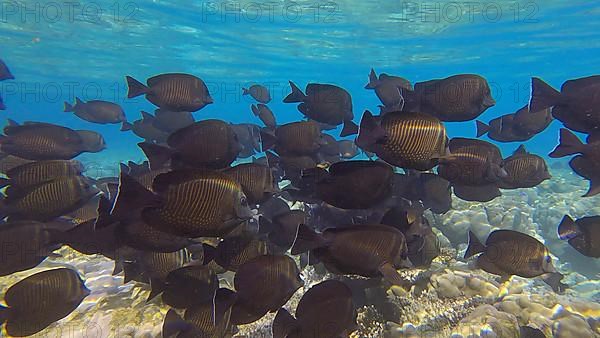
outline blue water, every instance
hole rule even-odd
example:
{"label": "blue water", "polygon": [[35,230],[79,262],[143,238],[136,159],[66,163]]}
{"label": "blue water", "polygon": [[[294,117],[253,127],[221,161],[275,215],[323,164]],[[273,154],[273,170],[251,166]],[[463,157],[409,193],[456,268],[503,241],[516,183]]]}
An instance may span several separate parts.
{"label": "blue water", "polygon": [[[119,132],[116,125],[101,126],[82,121],[69,113],[62,113],[63,101],[102,99],[117,102],[123,106],[130,121],[140,119],[140,110],[153,111],[154,107],[142,98],[126,99],[125,74],[141,80],[162,72],[187,72],[199,76],[208,84],[215,103],[194,114],[197,119],[214,117],[233,122],[260,122],[250,113],[251,98],[241,96],[241,88],[255,82],[270,85],[274,99],[270,105],[281,123],[302,118],[295,106],[281,103],[282,98],[289,92],[288,79],[303,87],[308,82],[332,83],[344,87],[352,94],[356,122],[366,108],[377,111],[378,100],[373,91],[363,89],[369,70],[402,76],[415,82],[462,73],[478,73],[489,81],[497,104],[479,118],[484,121],[517,110],[529,101],[531,76],[540,76],[558,88],[564,80],[598,73],[600,66],[599,23],[600,4],[586,1],[434,2],[416,1],[385,4],[350,1],[241,2],[235,1],[194,2],[188,6],[174,1],[132,2],[121,1],[65,2],[42,1],[32,2],[3,1],[0,15],[0,37],[1,55],[18,79],[1,83],[1,91],[8,109],[0,114],[0,118],[47,121],[102,132],[107,139],[108,149],[100,154],[86,155],[90,159],[122,160],[142,157],[135,144],[140,140],[132,134]],[[556,143],[559,122],[554,122],[547,131],[526,143],[530,151],[546,155]],[[475,122],[446,123],[451,136],[475,137]],[[500,144],[504,155],[510,154],[519,144]]]}

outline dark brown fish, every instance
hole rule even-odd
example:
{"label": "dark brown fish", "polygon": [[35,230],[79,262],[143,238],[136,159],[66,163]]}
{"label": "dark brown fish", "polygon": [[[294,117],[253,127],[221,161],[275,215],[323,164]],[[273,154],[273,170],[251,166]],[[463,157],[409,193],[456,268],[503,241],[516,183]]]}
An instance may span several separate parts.
{"label": "dark brown fish", "polygon": [[61,245],[55,245],[51,227],[45,223],[30,221],[19,221],[17,222],[9,222],[0,226],[0,243],[3,249],[3,253],[0,257],[0,276],[4,276],[9,275],[15,272],[31,269],[39,264],[51,254],[53,250],[58,249]]}
{"label": "dark brown fish", "polygon": [[600,216],[583,217],[575,221],[567,215],[565,215],[558,228],[558,232],[560,239],[567,240],[570,245],[583,255],[590,257],[599,258],[600,256]]}
{"label": "dark brown fish", "polygon": [[99,204],[102,194],[99,194],[91,199],[85,204],[81,207],[72,212],[65,215],[65,217],[69,219],[76,224],[80,224],[89,221],[94,221],[98,216],[98,210]]}
{"label": "dark brown fish", "polygon": [[147,160],[141,164],[137,164],[133,162],[129,161],[127,165],[121,165],[121,171],[132,177],[148,190],[152,190],[152,185],[155,178],[160,174],[170,171],[169,168],[165,168],[151,169]]}
{"label": "dark brown fish", "polygon": [[188,126],[194,123],[195,119],[191,113],[186,111],[178,112],[171,111],[160,109],[155,110],[155,118],[153,122],[154,127],[167,133],[171,133]]}
{"label": "dark brown fish", "polygon": [[383,225],[356,225],[327,229],[321,234],[316,233],[304,225],[299,225],[297,236],[291,251],[295,255],[311,250],[320,261],[324,263],[330,272],[338,274],[350,274],[368,277],[377,277],[382,275],[393,284],[402,285],[406,284],[396,270],[404,266],[407,252],[406,240],[402,232],[392,227]]}
{"label": "dark brown fish", "polygon": [[6,291],[4,299],[9,308],[2,308],[2,317],[6,323],[6,330],[9,335],[18,337],[29,336],[41,331],[53,323],[67,316],[76,309],[79,305],[90,293],[77,272],[67,268],[59,268],[36,273],[14,284]]}
{"label": "dark brown fish", "polygon": [[271,97],[268,88],[262,85],[256,84],[255,84],[247,88],[242,88],[243,92],[242,95],[249,95],[257,101],[263,104],[267,104],[271,101]]}
{"label": "dark brown fish", "polygon": [[321,131],[318,124],[313,121],[302,121],[298,122],[294,122],[278,126],[273,135],[268,132],[261,132],[262,142],[262,147],[263,151],[268,150],[274,147],[275,151],[282,156],[309,156],[315,154],[323,142]]}
{"label": "dark brown fish", "polygon": [[394,196],[406,199],[415,202],[421,201],[424,207],[430,209],[433,213],[440,214],[447,213],[452,207],[452,194],[450,182],[440,176],[433,173],[418,173],[409,175],[395,174],[394,179]]}
{"label": "dark brown fish", "polygon": [[170,134],[166,132],[157,128],[155,125],[156,118],[152,115],[146,112],[141,111],[142,119],[132,122],[134,123],[124,122],[122,126],[121,131],[127,131],[131,130],[137,136],[144,139],[148,142],[165,143],[169,135]]}
{"label": "dark brown fish", "polygon": [[[237,157],[241,149],[236,135],[230,125],[223,121],[214,119],[210,119],[197,122],[173,133],[168,138],[167,143],[170,148],[155,148],[164,154],[157,157],[168,158],[170,157],[172,166],[180,163],[186,165],[202,168],[220,169],[229,166]],[[148,157],[152,168],[162,167],[162,165],[157,165],[150,154],[144,149],[143,149]]]}
{"label": "dark brown fish", "polygon": [[253,163],[243,163],[227,169],[222,172],[241,184],[242,189],[248,200],[248,204],[253,205],[262,203],[271,197],[274,193],[278,191],[278,187],[276,186],[272,171],[269,167]]}
{"label": "dark brown fish", "polygon": [[491,120],[488,125],[480,121],[476,121],[477,131],[477,138],[481,137],[486,134],[491,139],[500,142],[522,142],[531,139],[535,134],[527,132],[522,132],[516,128],[514,122],[515,114],[507,114]]}
{"label": "dark brown fish", "polygon": [[431,80],[414,84],[414,91],[403,91],[402,94],[405,101],[403,111],[418,112],[430,114],[436,117],[442,121],[449,122],[468,121],[476,118],[484,112],[488,108],[495,105],[495,100],[492,98],[490,88],[487,82],[483,77],[473,74],[460,74],[441,79]]}
{"label": "dark brown fish", "polygon": [[560,144],[548,155],[552,158],[557,158],[577,154],[581,154],[576,156],[570,161],[570,165],[574,172],[588,180],[590,183],[589,191],[583,197],[589,197],[600,193],[600,141],[585,144],[580,141],[579,138],[567,129],[560,129]]}
{"label": "dark brown fish", "polygon": [[208,264],[213,259],[220,266],[230,271],[237,271],[241,265],[256,257],[267,254],[267,243],[247,236],[234,236],[223,239],[216,248],[208,245],[204,245],[204,264]]}
{"label": "dark brown fish", "polygon": [[309,224],[309,216],[305,211],[299,210],[288,210],[271,218],[271,220],[265,217],[260,219],[261,232],[268,233],[268,237],[270,242],[286,250],[291,248],[295,239],[298,227],[301,224]]}
{"label": "dark brown fish", "polygon": [[238,156],[241,158],[247,158],[252,156],[261,151],[260,126],[253,124],[232,124],[230,125],[237,137],[241,149]]}
{"label": "dark brown fish", "polygon": [[136,97],[141,95],[145,95],[147,100],[160,108],[173,111],[181,111],[194,112],[199,110],[213,102],[206,85],[200,78],[188,74],[174,73],[169,74],[162,74],[152,77],[147,80],[147,86],[131,77],[127,76],[126,78],[129,90],[128,93],[128,98]]}
{"label": "dark brown fish", "polygon": [[532,78],[532,95],[529,106],[530,111],[539,111],[553,106],[552,115],[561,122],[568,128],[575,131],[590,133],[600,130],[600,111],[598,107],[600,106],[600,76],[596,75],[567,81],[561,86],[561,91],[559,92],[543,81],[538,78]]}
{"label": "dark brown fish", "polygon": [[125,274],[124,281],[126,283],[132,280],[146,280],[150,282],[152,290],[149,296],[148,300],[152,299],[162,291],[164,287],[164,282],[170,272],[184,266],[192,261],[191,253],[186,248],[175,252],[165,253],[143,252],[139,252],[133,260],[125,262],[124,269]]}
{"label": "dark brown fish", "polygon": [[84,152],[90,152],[94,153],[102,150],[106,147],[104,140],[100,134],[90,131],[77,131],[69,128],[47,123],[35,122],[27,122],[22,125],[10,124],[4,128],[4,135],[0,136],[0,150],[4,153],[32,160],[69,160]]}
{"label": "dark brown fish", "polygon": [[232,312],[232,307],[237,298],[236,293],[224,288],[216,290],[214,300],[210,300],[186,309],[183,319],[171,308],[165,317],[162,333],[163,337],[194,338],[200,337],[223,338],[230,336],[231,324],[230,320]]}
{"label": "dark brown fish", "polygon": [[421,113],[404,113],[398,112],[386,114],[382,117],[374,117],[369,111],[365,111],[361,123],[360,131],[356,142],[363,150],[377,154],[381,159],[393,165],[405,168],[426,171],[437,165],[439,159],[447,156],[446,144],[447,140],[446,131],[442,123],[436,118],[430,115]]}
{"label": "dark brown fish", "polygon": [[340,136],[344,137],[358,133],[358,127],[352,120],[354,117],[352,109],[352,100],[350,94],[344,89],[334,85],[328,84],[309,83],[306,87],[306,95],[293,83],[289,81],[292,92],[284,98],[283,103],[292,103],[301,102],[297,109],[308,118],[318,122],[334,126],[343,124],[343,128]]}
{"label": "dark brown fish", "polygon": [[357,315],[352,298],[352,290],[342,282],[334,280],[328,280],[312,286],[302,297],[296,309],[296,318],[292,317],[287,310],[282,308],[278,311],[273,324],[273,338],[328,337],[335,337],[346,336],[357,328]]}
{"label": "dark brown fish", "polygon": [[219,282],[216,274],[209,267],[198,265],[190,265],[173,270],[167,275],[162,295],[162,302],[170,306],[177,308],[189,308],[213,300],[215,293],[219,286]]}
{"label": "dark brown fish", "polygon": [[13,168],[5,173],[8,178],[5,183],[11,186],[11,189],[20,189],[35,185],[42,183],[45,183],[57,178],[78,176],[83,172],[84,168],[82,163],[76,160],[48,160],[29,163]]}
{"label": "dark brown fish", "polygon": [[339,208],[346,209],[367,209],[375,206],[381,203],[386,199],[391,196],[392,190],[392,181],[394,174],[393,168],[385,163],[374,161],[365,161],[354,160],[335,163],[330,167],[328,171],[319,168],[315,168],[303,171],[303,181],[312,181],[309,185],[313,185],[317,196],[325,202]]}
{"label": "dark brown fish", "polygon": [[10,71],[8,67],[3,60],[0,59],[0,81],[3,81],[13,79],[15,78]]}
{"label": "dark brown fish", "polygon": [[503,160],[502,167],[507,173],[507,177],[501,178],[499,187],[505,189],[530,188],[538,185],[542,182],[551,178],[547,165],[544,159],[541,157],[527,152],[522,144],[514,153],[513,155]]}
{"label": "dark brown fish", "polygon": [[[495,230],[487,238],[485,245],[480,242],[473,232],[469,231],[469,245],[465,253],[464,258],[466,259],[481,253],[477,258],[477,266],[487,272],[505,277],[515,275],[527,278],[531,278],[543,275],[546,277],[555,276],[558,274],[553,266],[549,250],[540,242],[536,239],[526,234],[510,230]],[[549,285],[557,292],[565,287],[559,283],[560,278]]]}
{"label": "dark brown fish", "polygon": [[405,90],[413,90],[412,86],[409,81],[403,78],[395,76],[391,76],[384,73],[381,73],[378,78],[374,70],[372,68],[369,77],[369,82],[365,87],[365,89],[374,89],[377,96],[380,100],[384,107],[398,111],[401,110],[403,103],[403,99],[402,92]]}
{"label": "dark brown fish", "polygon": [[538,134],[545,130],[551,123],[554,119],[550,108],[543,109],[539,111],[530,111],[527,105],[516,112],[514,116],[513,122],[515,130],[520,133],[533,135]]}
{"label": "dark brown fish", "polygon": [[251,323],[263,317],[268,312],[274,312],[279,310],[303,284],[299,270],[294,260],[287,256],[273,255],[263,255],[255,258],[247,262],[240,267],[237,272],[234,279],[234,283],[238,298],[232,310],[231,319],[232,324],[238,325]]}
{"label": "dark brown fish", "polygon": [[[219,237],[224,235],[252,216],[247,200],[240,184],[222,173],[205,170],[181,170],[158,175],[154,181],[153,188],[160,198],[160,202],[153,206],[145,207],[142,211],[142,219],[148,224],[161,231],[184,237]],[[120,190],[125,189],[121,185]]]}
{"label": "dark brown fish", "polygon": [[2,208],[2,213],[6,216],[13,217],[16,219],[25,219],[43,221],[48,221],[76,210],[86,203],[99,192],[90,179],[80,176],[75,176],[71,177],[63,177],[47,182],[21,189],[11,189]]}
{"label": "dark brown fish", "polygon": [[143,251],[147,251],[167,253],[178,251],[194,243],[189,239],[161,231],[147,224],[139,217],[131,219],[121,221],[115,230],[115,235],[118,237],[120,242],[132,248]]}
{"label": "dark brown fish", "polygon": [[258,117],[265,125],[267,128],[272,129],[276,128],[277,125],[275,116],[268,106],[267,105],[258,103],[260,104],[250,106],[254,115]]}
{"label": "dark brown fish", "polygon": [[76,97],[74,106],[66,102],[64,104],[64,112],[73,112],[78,117],[86,121],[99,124],[114,124],[126,122],[126,117],[122,107],[115,103],[106,101],[96,100],[85,102]]}
{"label": "dark brown fish", "polygon": [[344,159],[351,159],[357,156],[360,152],[358,148],[354,142],[350,140],[340,140],[339,142],[338,140],[338,145],[340,153],[338,154]]}

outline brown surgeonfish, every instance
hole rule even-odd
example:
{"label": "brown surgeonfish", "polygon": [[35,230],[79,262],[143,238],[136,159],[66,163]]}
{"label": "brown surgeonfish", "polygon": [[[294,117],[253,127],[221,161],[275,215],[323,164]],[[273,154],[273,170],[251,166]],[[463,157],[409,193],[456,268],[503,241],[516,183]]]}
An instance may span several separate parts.
{"label": "brown surgeonfish", "polygon": [[273,133],[266,131],[261,131],[262,146],[263,152],[272,148],[281,156],[309,156],[315,154],[323,142],[322,139],[321,129],[317,123],[313,121],[299,121],[285,124],[278,126]]}
{"label": "brown surgeonfish", "polygon": [[21,165],[33,162],[34,161],[25,159],[15,156],[3,153],[0,153],[0,173],[5,174],[11,169],[12,169]]}
{"label": "brown surgeonfish", "polygon": [[552,106],[552,115],[569,129],[580,132],[591,133],[600,130],[600,76],[596,75],[566,81],[561,87],[561,92],[556,90],[539,78],[532,78],[532,94],[529,106],[530,111],[538,111]]}
{"label": "brown surgeonfish", "polygon": [[306,185],[314,186],[317,197],[327,203],[339,208],[346,209],[367,209],[381,203],[387,198],[391,196],[392,190],[392,181],[394,174],[393,168],[384,162],[354,160],[339,162],[330,166],[329,171],[319,168],[310,169],[303,171],[302,176],[303,181],[312,181]]}
{"label": "brown surgeonfish", "polygon": [[214,300],[209,300],[202,303],[186,309],[182,319],[172,308],[168,311],[163,324],[163,329],[162,336],[165,338],[171,337],[186,338],[208,337],[213,338],[225,338],[231,336],[231,321],[232,307],[237,298],[237,294],[229,289],[221,288],[215,292]]}
{"label": "brown surgeonfish", "polygon": [[155,126],[156,118],[147,112],[141,111],[142,119],[134,121],[132,123],[124,122],[122,126],[121,131],[131,131],[137,136],[146,140],[146,142],[157,143],[164,143],[167,139],[170,134],[158,128]]}
{"label": "brown surgeonfish", "polygon": [[558,228],[558,232],[560,239],[567,240],[570,245],[583,255],[590,257],[599,258],[600,256],[600,216],[583,217],[574,221],[570,216],[565,215]]}
{"label": "brown surgeonfish", "polygon": [[475,255],[480,254],[477,258],[477,266],[482,269],[490,273],[504,277],[508,277],[514,275],[527,278],[531,278],[544,275],[544,281],[550,285],[556,293],[565,289],[565,285],[559,282],[562,277],[556,270],[552,263],[552,258],[549,251],[543,244],[533,237],[523,233],[511,230],[494,230],[488,237],[484,245],[479,240],[473,232],[469,231],[469,244],[464,256],[465,260]]}
{"label": "brown surgeonfish", "polygon": [[247,236],[230,236],[221,241],[216,248],[206,244],[204,244],[204,264],[208,264],[212,259],[220,266],[230,271],[237,271],[242,264],[256,257],[267,254],[267,243],[263,241]]}
{"label": "brown surgeonfish", "polygon": [[254,115],[258,117],[265,125],[268,129],[273,129],[277,126],[276,119],[273,113],[269,107],[264,104],[259,104],[257,105],[253,105],[252,104],[251,109]]}
{"label": "brown surgeonfish", "polygon": [[382,276],[391,283],[404,286],[406,283],[395,269],[405,266],[407,249],[405,237],[399,230],[389,226],[381,225],[357,225],[326,229],[322,234],[316,233],[304,225],[299,225],[297,236],[291,251],[292,255],[299,254],[310,250],[327,268],[331,272],[337,274],[350,274],[368,277],[377,277]]}
{"label": "brown surgeonfish", "polygon": [[327,280],[311,287],[302,297],[296,308],[296,318],[292,317],[288,311],[282,308],[278,311],[273,323],[273,338],[298,338],[321,337],[334,337],[347,336],[357,328],[357,313],[352,298],[352,290],[342,282],[335,280]]}
{"label": "brown surgeonfish", "polygon": [[174,308],[188,308],[205,303],[207,301],[212,301],[216,291],[220,285],[216,274],[210,267],[199,265],[188,265],[172,271],[167,275],[162,292],[162,302]]}
{"label": "brown surgeonfish", "polygon": [[289,81],[292,92],[284,98],[283,103],[292,103],[301,102],[297,109],[308,118],[318,122],[333,126],[343,124],[343,128],[340,136],[344,137],[358,133],[358,127],[352,120],[354,117],[352,109],[352,102],[351,95],[344,89],[335,85],[327,84],[309,83],[306,87],[306,95],[293,83]]}
{"label": "brown surgeonfish", "polygon": [[263,255],[255,258],[240,266],[234,278],[234,285],[237,292],[237,300],[232,310],[231,319],[232,324],[238,325],[251,323],[261,318],[268,312],[276,312],[282,307],[303,284],[298,267],[293,259],[284,255]]}
{"label": "brown surgeonfish", "polygon": [[495,105],[495,101],[491,95],[491,91],[487,82],[483,77],[473,74],[460,74],[441,79],[431,80],[414,84],[414,91],[405,90],[401,92],[405,102],[402,111],[419,112],[430,114],[445,122],[451,122],[468,121],[476,118],[490,107]]}
{"label": "brown surgeonfish", "polygon": [[513,155],[503,160],[502,167],[507,172],[507,176],[500,179],[499,188],[506,189],[529,188],[537,186],[542,182],[551,178],[547,165],[544,159],[540,156],[528,153],[522,144],[514,153]]}
{"label": "brown surgeonfish", "polygon": [[194,123],[195,119],[191,113],[186,111],[178,112],[170,111],[162,109],[156,109],[155,112],[155,118],[153,122],[154,127],[167,133],[171,133],[188,126]]}
{"label": "brown surgeonfish", "polygon": [[372,68],[369,75],[369,82],[365,87],[365,89],[373,89],[385,108],[391,111],[397,111],[402,109],[403,100],[402,93],[405,90],[413,90],[411,83],[407,80],[401,77],[389,75],[381,72],[378,78],[375,72]]}
{"label": "brown surgeonfish", "polygon": [[11,189],[5,200],[2,209],[2,214],[16,219],[25,219],[41,221],[48,221],[69,213],[81,207],[100,192],[93,184],[90,179],[82,176],[75,176],[71,177],[63,177],[47,182],[21,189]]}
{"label": "brown surgeonfish", "polygon": [[585,144],[574,134],[568,130],[564,128],[560,130],[560,144],[548,155],[552,158],[558,158],[576,154],[581,154],[574,157],[570,162],[570,166],[576,174],[586,179],[590,182],[589,190],[583,197],[589,197],[600,193],[600,141],[593,138],[588,138],[589,143]]}
{"label": "brown surgeonfish", "polygon": [[270,242],[281,248],[286,250],[291,248],[295,239],[298,227],[301,224],[309,224],[309,216],[307,212],[298,209],[292,210],[288,210],[274,216],[270,220],[266,217],[261,217],[259,221],[261,230],[261,232],[268,233],[268,238]]}
{"label": "brown surgeonfish", "polygon": [[78,117],[86,121],[99,124],[114,124],[126,122],[126,117],[122,108],[117,104],[112,102],[96,100],[85,102],[76,97],[74,106],[66,102],[64,103],[64,112],[73,112]]}
{"label": "brown surgeonfish", "polygon": [[194,123],[173,133],[168,137],[167,142],[169,148],[161,146],[143,143],[139,144],[142,149],[148,158],[152,169],[162,168],[169,159],[171,160],[171,167],[184,167],[189,166],[201,168],[221,169],[230,165],[237,157],[241,149],[237,136],[229,124],[223,121],[214,119],[209,119]]}
{"label": "brown surgeonfish", "polygon": [[47,123],[37,122],[26,122],[22,125],[17,125],[13,122],[4,128],[4,135],[0,136],[0,151],[4,153],[31,160],[68,160],[73,158],[84,152],[89,152],[93,153],[101,151],[106,147],[104,140],[100,134],[90,131],[77,131],[69,128]]}
{"label": "brown surgeonfish", "polygon": [[148,224],[161,231],[184,237],[220,237],[228,233],[245,220],[250,219],[252,215],[245,195],[240,184],[225,174],[207,170],[197,169],[199,170],[183,170],[170,172],[159,175],[154,181],[153,188],[160,200],[153,205],[142,209],[142,219]]}
{"label": "brown surgeonfish", "polygon": [[8,179],[3,182],[11,186],[11,189],[19,189],[47,182],[57,178],[77,176],[83,172],[84,168],[82,163],[76,160],[50,160],[46,161],[39,161],[26,164],[13,168],[5,173]]}
{"label": "brown surgeonfish", "polygon": [[239,183],[248,200],[248,204],[253,205],[262,203],[271,197],[274,193],[278,191],[278,187],[276,186],[272,171],[268,166],[252,163],[241,163],[222,172]]}
{"label": "brown surgeonfish", "polygon": [[6,331],[11,336],[22,337],[32,335],[41,331],[53,323],[67,316],[76,309],[79,305],[90,293],[77,272],[66,267],[44,271],[34,274],[12,285],[5,293],[4,300],[8,307],[1,309],[0,316],[6,324]]}
{"label": "brown surgeonfish", "polygon": [[141,95],[145,95],[146,99],[155,105],[163,109],[174,111],[181,111],[194,112],[199,110],[209,104],[213,103],[213,100],[204,81],[197,77],[189,74],[173,73],[162,74],[149,78],[146,85],[129,76],[126,77],[128,88],[128,98],[133,98]]}
{"label": "brown surgeonfish", "polygon": [[446,144],[447,140],[446,131],[442,123],[436,118],[430,115],[421,113],[410,113],[396,112],[387,114],[382,117],[375,117],[366,110],[361,121],[359,134],[356,142],[363,150],[374,153],[388,163],[399,167],[424,171],[429,170],[435,166],[440,158],[447,156]]}
{"label": "brown surgeonfish", "polygon": [[489,138],[499,142],[513,142],[518,141],[522,142],[530,139],[547,128],[553,120],[553,118],[549,108],[534,112],[530,112],[528,106],[526,105],[514,113],[501,116],[490,121],[489,125],[477,120],[477,138],[487,134]]}
{"label": "brown surgeonfish", "polygon": [[271,101],[271,97],[268,88],[262,85],[258,84],[254,84],[247,88],[242,88],[242,95],[249,95],[254,99],[259,102],[263,104],[267,104]]}

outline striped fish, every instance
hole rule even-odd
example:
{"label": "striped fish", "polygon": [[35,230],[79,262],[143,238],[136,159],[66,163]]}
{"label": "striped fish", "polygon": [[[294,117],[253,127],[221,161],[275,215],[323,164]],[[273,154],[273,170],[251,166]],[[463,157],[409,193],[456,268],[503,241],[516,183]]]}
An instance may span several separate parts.
{"label": "striped fish", "polygon": [[298,156],[315,154],[319,148],[321,143],[321,131],[318,123],[311,121],[301,121],[299,122],[293,122],[279,126],[275,131],[275,136],[276,140],[275,149],[280,155]]}
{"label": "striped fish", "polygon": [[184,237],[219,237],[229,232],[243,221],[250,218],[251,214],[246,197],[239,183],[222,173],[200,169],[195,170],[184,170],[174,171],[157,176],[153,185],[153,190],[163,199],[158,207],[145,207],[142,212],[142,218],[148,224],[162,231]]}
{"label": "striped fish", "polygon": [[446,147],[447,137],[444,125],[436,118],[430,115],[422,113],[389,113],[380,118],[375,117],[367,110],[362,119],[357,144],[366,151],[373,152],[390,164],[407,169],[413,169],[425,171],[430,169],[437,165],[439,159],[447,155]]}
{"label": "striped fish", "polygon": [[12,188],[21,188],[47,182],[56,178],[65,177],[78,176],[83,172],[84,168],[82,163],[76,160],[49,160],[47,161],[41,161],[25,164],[9,170],[6,174],[8,176],[9,180],[8,184],[10,184]]}
{"label": "striped fish", "polygon": [[[266,242],[243,236],[236,236],[234,237],[228,237],[219,243],[216,249],[205,245],[205,251],[204,256],[205,264],[208,263],[209,257],[212,254],[216,263],[230,271],[237,271],[240,266],[246,262],[258,256],[267,254],[267,246]],[[215,252],[210,253],[211,250]]]}
{"label": "striped fish", "polygon": [[439,175],[454,184],[459,184],[469,186],[477,186],[497,182],[502,176],[506,176],[506,172],[501,168],[502,156],[498,147],[491,143],[477,139],[457,138],[452,138],[449,143],[449,148],[452,155],[452,159],[443,161],[438,168]]}
{"label": "striped fish", "polygon": [[0,138],[0,150],[5,153],[31,160],[43,160],[62,159],[67,160],[72,158],[84,151],[83,141],[79,133],[69,128],[47,123],[32,123],[21,125],[17,125],[12,123],[4,128],[4,136]]}
{"label": "striped fish", "polygon": [[5,174],[10,170],[21,165],[33,162],[33,161],[21,158],[16,156],[5,154],[0,154],[0,173]]}
{"label": "striped fish", "polygon": [[8,289],[4,297],[5,301],[8,306],[8,312],[6,330],[10,336],[27,336],[32,335],[42,330],[51,324],[69,315],[90,293],[77,272],[67,268],[58,268],[37,273],[26,278],[15,284]]}
{"label": "striped fish", "polygon": [[178,112],[182,111],[191,112],[197,111],[209,104],[213,103],[206,84],[199,78],[193,75],[178,73],[172,73],[168,74],[162,74],[152,77],[147,80],[147,86],[129,76],[125,77],[129,88],[128,94],[128,98],[136,97],[144,94],[149,101],[162,109]]}
{"label": "striped fish", "polygon": [[503,161],[502,167],[507,173],[507,177],[501,179],[500,184],[500,188],[506,189],[527,188],[535,187],[543,181],[551,178],[546,162],[542,157],[528,153],[523,146],[520,146],[514,154]]}
{"label": "striped fish", "polygon": [[88,178],[80,176],[74,176],[72,177],[62,177],[58,179],[23,189],[10,190],[5,201],[5,206],[2,211],[5,215],[22,219],[26,219],[42,221],[48,221],[71,212],[86,204],[91,198],[99,193],[99,191]]}
{"label": "striped fish", "polygon": [[275,184],[273,175],[271,169],[267,166],[254,163],[244,163],[235,166],[224,171],[224,173],[239,183],[248,199],[248,204],[258,204],[265,201],[272,196],[272,194],[278,190]]}

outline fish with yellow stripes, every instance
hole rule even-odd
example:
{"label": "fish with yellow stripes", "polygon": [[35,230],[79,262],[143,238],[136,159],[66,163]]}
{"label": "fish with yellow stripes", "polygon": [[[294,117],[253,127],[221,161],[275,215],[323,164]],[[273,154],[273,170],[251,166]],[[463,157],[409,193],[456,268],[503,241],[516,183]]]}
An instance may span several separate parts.
{"label": "fish with yellow stripes", "polygon": [[514,153],[513,155],[503,160],[502,166],[508,175],[500,180],[500,188],[506,189],[529,188],[534,187],[551,178],[547,165],[544,159],[537,155],[529,153],[527,151],[522,144]]}
{"label": "fish with yellow stripes", "polygon": [[274,132],[263,130],[261,132],[262,147],[263,151],[273,148],[280,156],[308,156],[316,154],[320,147],[323,143],[321,129],[318,123],[314,121],[299,121],[285,124],[278,126]]}
{"label": "fish with yellow stripes", "polygon": [[[244,221],[252,218],[252,213],[248,205],[247,199],[240,184],[226,175],[218,172],[201,169],[193,169],[168,172],[157,176],[153,184],[153,189],[156,194],[155,201],[144,207],[141,212],[143,221],[161,231],[183,237],[220,237],[228,233]],[[123,185],[123,179],[120,188],[120,194],[127,193],[128,187]]]}
{"label": "fish with yellow stripes", "polygon": [[29,336],[41,331],[53,323],[67,316],[78,307],[81,302],[90,294],[90,290],[86,288],[85,284],[77,272],[68,268],[57,268],[36,273],[14,284],[5,292],[4,299],[7,307],[0,307],[0,317],[6,324],[6,330],[9,335],[18,337]]}
{"label": "fish with yellow stripes", "polygon": [[128,98],[133,98],[141,95],[145,95],[146,99],[162,109],[178,112],[182,111],[193,112],[197,111],[214,102],[206,85],[203,80],[193,75],[180,73],[168,73],[154,76],[148,79],[146,85],[129,76],[126,77],[128,88]]}
{"label": "fish with yellow stripes", "polygon": [[100,192],[93,184],[90,179],[82,176],[73,176],[71,177],[63,177],[47,182],[20,189],[11,189],[8,193],[4,205],[0,211],[1,215],[16,219],[22,219],[42,221],[48,221],[69,213],[81,207]]}
{"label": "fish with yellow stripes", "polygon": [[248,204],[258,204],[264,202],[271,197],[274,193],[278,191],[278,187],[276,186],[272,171],[268,166],[266,166],[254,163],[243,163],[222,171],[227,175],[239,183],[248,199]]}
{"label": "fish with yellow stripes", "polygon": [[7,179],[0,179],[0,183],[9,185],[13,189],[26,187],[50,181],[56,178],[78,176],[83,172],[84,168],[82,163],[76,160],[50,160],[46,161],[40,161],[28,163],[14,168],[6,172]]}
{"label": "fish with yellow stripes", "polygon": [[448,156],[446,144],[447,140],[446,129],[440,120],[430,115],[422,113],[392,112],[380,117],[374,117],[370,111],[365,111],[361,120],[359,132],[356,142],[359,147],[366,151],[374,153],[383,160],[391,164],[402,168],[426,171],[437,165],[439,159]]}

